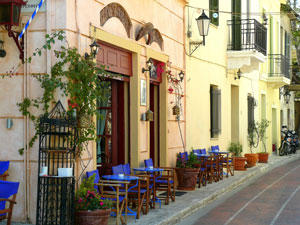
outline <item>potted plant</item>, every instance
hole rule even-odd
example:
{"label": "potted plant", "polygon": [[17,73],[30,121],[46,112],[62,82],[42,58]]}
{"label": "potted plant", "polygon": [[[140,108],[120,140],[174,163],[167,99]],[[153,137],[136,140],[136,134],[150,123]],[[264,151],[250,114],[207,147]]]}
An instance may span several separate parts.
{"label": "potted plant", "polygon": [[258,154],[253,153],[253,148],[256,148],[258,145],[259,139],[257,127],[255,122],[249,127],[248,132],[248,136],[247,136],[250,148],[250,152],[252,153],[244,154],[244,155],[247,159],[247,163],[246,167],[251,167],[255,166],[258,159]]}
{"label": "potted plant", "polygon": [[195,190],[196,185],[198,176],[200,171],[199,165],[200,163],[198,160],[197,156],[192,152],[191,152],[188,159],[185,159],[185,157],[181,157],[179,153],[177,153],[177,157],[176,166],[175,170],[177,175],[178,180],[178,184],[177,189],[180,190]]}
{"label": "potted plant", "polygon": [[87,179],[84,179],[81,184],[80,187],[76,193],[75,198],[75,225],[105,225],[108,223],[108,219],[110,215],[112,205],[111,201],[107,199],[103,200],[100,196],[96,191],[94,187],[95,174]]}
{"label": "potted plant", "polygon": [[234,158],[234,169],[240,171],[244,171],[246,170],[245,165],[246,158],[241,156],[243,149],[242,145],[238,142],[230,142],[229,146],[228,147],[228,152],[232,153],[232,154]]}
{"label": "potted plant", "polygon": [[259,123],[257,123],[257,127],[258,131],[259,139],[262,143],[262,144],[264,151],[258,153],[258,162],[261,163],[267,163],[268,161],[269,152],[268,154],[266,148],[266,144],[265,142],[267,137],[266,136],[266,130],[270,124],[270,121],[266,120],[268,119],[264,119]]}

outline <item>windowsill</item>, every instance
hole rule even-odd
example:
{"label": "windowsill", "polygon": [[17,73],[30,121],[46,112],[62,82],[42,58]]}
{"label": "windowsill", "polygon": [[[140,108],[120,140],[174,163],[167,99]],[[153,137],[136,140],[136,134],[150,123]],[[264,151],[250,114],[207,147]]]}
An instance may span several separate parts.
{"label": "windowsill", "polygon": [[219,27],[219,25],[216,25],[212,23],[210,23],[210,27],[211,26],[216,29],[220,28]]}
{"label": "windowsill", "polygon": [[213,137],[215,138],[210,138],[210,140],[218,140],[220,138],[217,137]]}

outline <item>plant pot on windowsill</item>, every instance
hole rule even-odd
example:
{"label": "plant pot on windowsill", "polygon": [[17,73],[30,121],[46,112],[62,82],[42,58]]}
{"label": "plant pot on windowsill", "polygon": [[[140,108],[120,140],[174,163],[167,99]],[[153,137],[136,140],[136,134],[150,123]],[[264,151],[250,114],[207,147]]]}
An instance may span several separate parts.
{"label": "plant pot on windowsill", "polygon": [[245,154],[243,155],[247,158],[246,162],[247,160],[247,164],[246,167],[249,168],[256,166],[256,163],[258,159],[258,154]]}
{"label": "plant pot on windowsill", "polygon": [[258,162],[261,163],[268,163],[268,159],[269,153],[263,152],[259,153],[258,154]]}
{"label": "plant pot on windowsill", "polygon": [[234,157],[234,170],[241,171],[245,171],[246,169],[245,165],[246,159],[245,157]]}

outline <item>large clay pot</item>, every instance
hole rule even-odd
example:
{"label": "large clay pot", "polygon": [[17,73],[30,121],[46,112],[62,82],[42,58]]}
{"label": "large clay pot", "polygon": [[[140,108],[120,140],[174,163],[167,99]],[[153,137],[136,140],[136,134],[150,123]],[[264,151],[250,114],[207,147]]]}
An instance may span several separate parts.
{"label": "large clay pot", "polygon": [[248,168],[253,167],[255,166],[258,159],[258,154],[246,154],[244,155],[247,159],[247,163],[246,167]]}
{"label": "large clay pot", "polygon": [[258,159],[259,161],[257,162],[262,163],[267,163],[268,161],[268,159],[269,153],[258,153]]}
{"label": "large clay pot", "polygon": [[244,157],[234,157],[234,170],[240,171],[244,171],[246,170],[245,165],[246,158]]}
{"label": "large clay pot", "polygon": [[201,168],[175,168],[178,180],[178,184],[177,189],[180,190],[195,190],[196,185],[197,183],[197,179],[200,169]]}
{"label": "large clay pot", "polygon": [[102,210],[98,210],[90,211],[88,210],[75,212],[75,225],[107,225],[109,216],[110,216],[111,210],[111,209],[104,210],[104,209]]}

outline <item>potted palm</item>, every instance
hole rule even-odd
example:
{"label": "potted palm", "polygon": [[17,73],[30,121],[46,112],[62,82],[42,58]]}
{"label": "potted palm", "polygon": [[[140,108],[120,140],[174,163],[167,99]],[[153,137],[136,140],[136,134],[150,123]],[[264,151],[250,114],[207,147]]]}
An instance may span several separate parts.
{"label": "potted palm", "polygon": [[112,202],[106,198],[104,201],[96,191],[94,187],[95,174],[87,179],[84,179],[75,195],[75,225],[106,225],[111,212]]}
{"label": "potted palm", "polygon": [[175,170],[177,175],[178,183],[177,189],[180,190],[195,190],[198,175],[200,171],[199,165],[200,163],[198,160],[197,156],[192,152],[191,152],[188,159],[185,159],[185,157],[181,157],[179,153],[177,153],[177,157],[176,166]]}
{"label": "potted palm", "polygon": [[234,169],[240,171],[244,171],[246,170],[245,165],[246,158],[241,156],[241,154],[243,150],[243,146],[238,142],[230,142],[229,146],[228,147],[228,152],[232,153],[234,162]]}
{"label": "potted palm", "polygon": [[258,153],[258,162],[261,163],[267,163],[268,161],[269,152],[268,154],[266,148],[266,144],[265,142],[267,137],[266,136],[266,130],[271,122],[266,119],[264,119],[259,123],[257,123],[257,127],[258,131],[259,139],[262,143],[262,144],[264,151]]}
{"label": "potted palm", "polygon": [[247,163],[246,167],[251,167],[255,166],[258,159],[258,154],[253,153],[253,148],[256,148],[258,145],[259,139],[257,127],[255,122],[249,127],[248,132],[248,136],[247,136],[250,148],[250,152],[252,153],[244,154],[244,155],[247,159]]}

